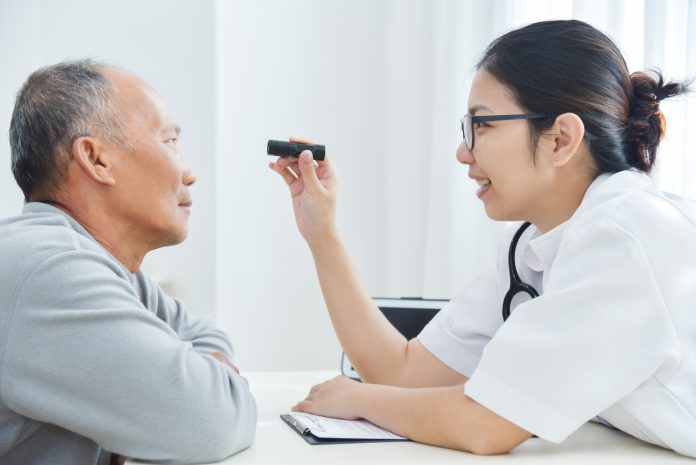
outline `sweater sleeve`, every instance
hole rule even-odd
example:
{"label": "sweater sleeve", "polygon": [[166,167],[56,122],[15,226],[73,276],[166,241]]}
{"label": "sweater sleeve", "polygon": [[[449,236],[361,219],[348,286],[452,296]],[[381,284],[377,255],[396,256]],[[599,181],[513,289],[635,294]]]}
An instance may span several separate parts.
{"label": "sweater sleeve", "polygon": [[8,407],[25,417],[59,426],[91,439],[107,450],[130,457],[161,461],[205,462],[220,460],[250,445],[255,434],[256,406],[245,379],[206,353],[212,346],[208,343],[205,350],[196,350],[195,343],[180,336],[174,328],[144,307],[122,269],[102,255],[84,250],[69,250],[51,255],[27,274],[21,287],[8,305],[11,314],[0,378],[0,394]]}
{"label": "sweater sleeve", "polygon": [[191,313],[183,302],[166,294],[156,283],[139,271],[135,276],[138,285],[142,296],[141,299],[147,308],[174,330],[182,341],[187,341],[191,343],[194,349],[200,353],[222,352],[232,360],[234,352],[228,336],[221,330],[207,317]]}

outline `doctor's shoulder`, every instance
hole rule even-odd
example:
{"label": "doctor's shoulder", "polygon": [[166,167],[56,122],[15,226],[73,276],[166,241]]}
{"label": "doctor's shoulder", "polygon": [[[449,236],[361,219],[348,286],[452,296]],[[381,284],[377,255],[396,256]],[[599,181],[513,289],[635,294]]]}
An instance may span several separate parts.
{"label": "doctor's shoulder", "polygon": [[603,176],[592,191],[587,193],[572,225],[565,235],[567,240],[587,234],[597,229],[608,228],[623,231],[625,235],[641,243],[645,248],[658,249],[680,240],[687,240],[696,245],[696,202],[674,194],[662,192],[647,174],[631,170]]}

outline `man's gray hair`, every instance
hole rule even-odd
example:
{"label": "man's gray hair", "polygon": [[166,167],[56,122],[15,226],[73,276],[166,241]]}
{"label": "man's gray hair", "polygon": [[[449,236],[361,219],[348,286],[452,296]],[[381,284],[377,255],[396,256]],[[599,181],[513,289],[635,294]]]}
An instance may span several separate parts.
{"label": "man's gray hair", "polygon": [[51,200],[66,175],[68,163],[72,156],[72,146],[77,138],[85,136],[103,137],[124,145],[128,142],[114,101],[115,87],[104,71],[111,67],[91,59],[63,62],[42,68],[31,74],[18,92],[11,120],[9,133],[13,174],[27,201],[36,200]]}

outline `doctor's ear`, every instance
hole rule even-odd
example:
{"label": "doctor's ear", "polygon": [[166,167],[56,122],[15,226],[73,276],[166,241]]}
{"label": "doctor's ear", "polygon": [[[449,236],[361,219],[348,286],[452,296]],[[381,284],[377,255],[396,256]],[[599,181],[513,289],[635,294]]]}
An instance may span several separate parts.
{"label": "doctor's ear", "polygon": [[104,145],[99,139],[87,136],[83,137],[79,137],[73,142],[72,149],[72,158],[78,165],[84,174],[85,174],[94,181],[100,184],[112,186],[116,183],[109,154]]}
{"label": "doctor's ear", "polygon": [[550,150],[548,155],[551,157],[550,164],[555,167],[559,167],[563,166],[571,160],[577,152],[583,142],[585,131],[584,124],[580,117],[574,113],[565,113],[557,116],[554,123],[547,133],[548,148]]}

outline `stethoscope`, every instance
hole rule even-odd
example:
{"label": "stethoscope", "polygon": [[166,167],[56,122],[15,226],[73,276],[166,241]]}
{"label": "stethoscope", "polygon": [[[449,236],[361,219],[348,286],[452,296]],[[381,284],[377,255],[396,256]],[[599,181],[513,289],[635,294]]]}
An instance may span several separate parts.
{"label": "stethoscope", "polygon": [[528,294],[532,299],[539,296],[538,291],[532,286],[522,281],[517,271],[515,263],[515,253],[518,242],[523,233],[532,223],[526,222],[516,231],[509,248],[508,259],[508,263],[510,282],[510,286],[504,297],[502,308],[502,316],[504,322],[510,315],[511,310],[510,308],[513,297],[517,294],[521,292]]}

